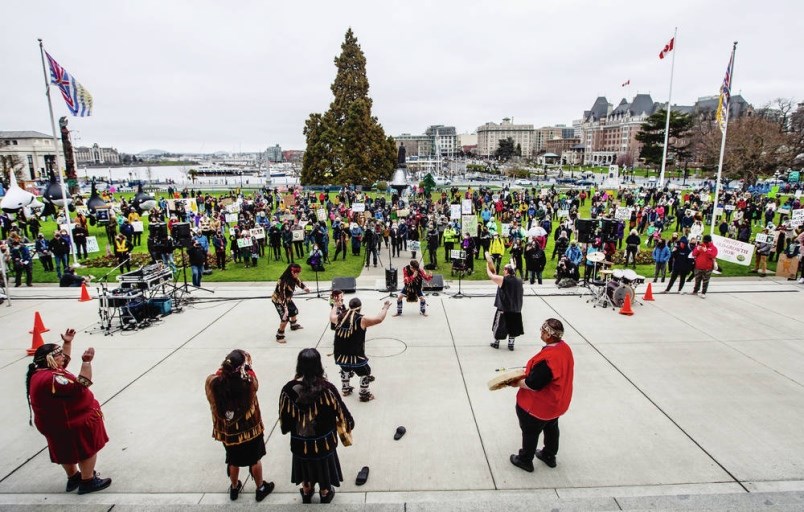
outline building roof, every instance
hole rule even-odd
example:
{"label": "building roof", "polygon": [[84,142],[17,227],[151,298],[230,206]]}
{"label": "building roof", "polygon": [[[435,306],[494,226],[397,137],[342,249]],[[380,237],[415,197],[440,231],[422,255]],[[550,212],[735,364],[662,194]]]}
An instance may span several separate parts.
{"label": "building roof", "polygon": [[613,115],[620,114],[624,114],[627,112],[629,105],[628,101],[624,98],[622,98],[622,99],[618,106],[616,107],[612,113]]}
{"label": "building roof", "polygon": [[590,111],[589,117],[591,117],[595,120],[607,117],[610,105],[605,97],[601,96],[596,99]]}
{"label": "building roof", "polygon": [[560,156],[554,153],[546,153],[542,155],[545,158],[557,158]]}
{"label": "building roof", "polygon": [[48,135],[40,132],[34,131],[0,131],[0,139],[39,139],[44,138],[51,139],[53,135]]}
{"label": "building roof", "polygon": [[655,109],[655,105],[650,95],[648,94],[637,94],[634,98],[629,107],[632,116],[637,116],[644,115],[648,116],[653,114]]}

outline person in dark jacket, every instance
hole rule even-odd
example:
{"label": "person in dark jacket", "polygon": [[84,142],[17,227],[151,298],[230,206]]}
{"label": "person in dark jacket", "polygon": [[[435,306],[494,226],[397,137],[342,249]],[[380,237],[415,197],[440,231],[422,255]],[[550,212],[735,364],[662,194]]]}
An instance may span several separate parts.
{"label": "person in dark jacket", "polygon": [[79,259],[88,257],[87,248],[87,238],[89,234],[87,228],[82,225],[77,223],[73,229],[73,240],[76,246],[77,256]]}
{"label": "person in dark jacket", "polygon": [[542,273],[546,264],[546,256],[539,243],[532,239],[528,244],[525,250],[525,255],[526,269],[530,284],[534,284],[534,280],[538,280],[538,284],[542,285]]}
{"label": "person in dark jacket", "polygon": [[39,259],[42,264],[44,271],[49,272],[54,270],[52,256],[49,243],[45,238],[43,234],[39,233],[35,243],[35,250],[39,257]]}
{"label": "person in dark jacket", "polygon": [[682,236],[671,252],[672,270],[670,280],[664,293],[668,293],[672,290],[673,285],[678,277],[679,283],[678,292],[680,293],[684,286],[686,279],[692,268],[692,259],[690,259],[691,250],[686,237]]}
{"label": "person in dark jacket", "polygon": [[24,272],[26,279],[26,286],[31,287],[32,285],[32,271],[33,265],[30,252],[26,246],[21,243],[19,239],[14,239],[10,251],[11,258],[15,272],[15,287],[19,287],[21,284],[21,279]]}
{"label": "person in dark jacket", "polygon": [[627,267],[630,263],[635,270],[636,267],[636,255],[638,251],[640,243],[640,238],[636,229],[632,229],[629,235],[626,239],[626,252],[625,267]]}
{"label": "person in dark jacket", "polygon": [[192,272],[192,284],[197,287],[201,287],[201,281],[203,273],[204,265],[206,261],[206,252],[198,240],[194,240],[192,245],[187,251],[189,262]]}
{"label": "person in dark jacket", "polygon": [[57,231],[49,244],[53,257],[54,257],[57,277],[61,278],[62,272],[62,268],[66,268],[68,265],[68,255],[70,251],[70,247],[66,232],[64,233]]}

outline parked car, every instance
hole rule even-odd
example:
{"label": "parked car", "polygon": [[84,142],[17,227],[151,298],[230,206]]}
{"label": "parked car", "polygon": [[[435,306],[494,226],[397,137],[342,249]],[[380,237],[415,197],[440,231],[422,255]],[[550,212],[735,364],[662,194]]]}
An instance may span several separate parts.
{"label": "parked car", "polygon": [[438,176],[434,177],[434,178],[436,186],[448,186],[452,184],[451,180],[445,177]]}
{"label": "parked car", "polygon": [[593,180],[585,179],[575,180],[574,184],[580,186],[590,186],[595,185],[595,181]]}
{"label": "parked car", "polygon": [[515,180],[515,185],[526,187],[528,187],[532,185],[531,181],[527,179],[519,179]]}

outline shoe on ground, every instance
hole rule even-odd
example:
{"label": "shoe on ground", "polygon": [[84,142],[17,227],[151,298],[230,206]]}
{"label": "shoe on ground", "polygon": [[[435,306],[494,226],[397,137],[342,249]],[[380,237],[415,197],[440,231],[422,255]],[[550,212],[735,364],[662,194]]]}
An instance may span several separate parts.
{"label": "shoe on ground", "polygon": [[352,386],[347,387],[349,388],[342,388],[342,395],[344,396],[348,396],[352,394],[354,390],[354,387]]}
{"label": "shoe on ground", "polygon": [[491,344],[490,342],[490,347],[494,348],[495,349],[499,349],[499,342],[492,342]]}
{"label": "shoe on ground", "polygon": [[311,489],[310,493],[305,493],[303,489],[299,489],[300,494],[302,498],[302,503],[304,504],[308,504],[312,503],[312,499],[314,492],[315,491]]}
{"label": "shoe on ground", "polygon": [[79,485],[78,490],[78,494],[81,495],[90,493],[100,491],[109,487],[112,482],[112,478],[99,478],[95,473],[92,478],[86,481],[82,480]]}
{"label": "shoe on ground", "polygon": [[536,458],[537,458],[546,464],[549,468],[556,468],[556,460],[555,456],[549,456],[543,453],[543,450],[537,450],[535,453]]}
{"label": "shoe on ground", "polygon": [[694,291],[689,294],[696,296],[698,295],[698,292],[696,291]]}
{"label": "shoe on ground", "polygon": [[230,486],[229,492],[230,500],[233,501],[237,500],[238,497],[240,492],[241,491],[243,486],[242,482],[238,480],[237,487],[233,488]]}
{"label": "shoe on ground", "polygon": [[272,482],[266,482],[264,481],[261,487],[256,490],[256,502],[260,502],[266,497],[274,490],[275,484]]}
{"label": "shoe on ground", "polygon": [[800,284],[804,284],[804,277],[800,278],[797,282]]}
{"label": "shoe on ground", "polygon": [[712,273],[716,275],[721,275],[722,272],[718,270],[713,270]]}
{"label": "shoe on ground", "polygon": [[513,343],[509,343],[508,346],[508,350],[510,351],[514,351],[514,345]]}
{"label": "shoe on ground", "polygon": [[704,293],[703,292],[700,296],[700,298],[704,299],[706,298],[706,294]]}
{"label": "shoe on ground", "polygon": [[290,331],[294,331],[303,329],[303,327],[302,325],[297,323],[298,324],[291,325],[290,329],[292,330]]}
{"label": "shoe on ground", "polygon": [[368,392],[370,393],[360,394],[359,398],[360,402],[367,402],[371,401],[375,399],[375,397],[372,393]]}
{"label": "shoe on ground", "polygon": [[329,490],[328,488],[328,492],[326,495],[320,494],[320,503],[323,504],[327,504],[331,502],[334,498],[335,492],[331,487]]}
{"label": "shoe on ground", "polygon": [[68,477],[66,487],[66,492],[71,492],[77,489],[81,482],[81,474],[79,470],[75,474],[70,477]]}
{"label": "shoe on ground", "polygon": [[534,467],[532,463],[527,463],[519,458],[518,454],[512,454],[509,459],[511,463],[515,466],[528,472],[534,472]]}

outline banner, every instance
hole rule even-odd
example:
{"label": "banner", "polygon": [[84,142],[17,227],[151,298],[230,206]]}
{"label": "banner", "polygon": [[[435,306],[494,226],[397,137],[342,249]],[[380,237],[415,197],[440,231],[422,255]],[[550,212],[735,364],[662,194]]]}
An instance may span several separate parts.
{"label": "banner", "polygon": [[476,216],[471,214],[469,215],[462,215],[462,227],[461,229],[462,233],[469,233],[470,236],[474,237],[478,236],[478,220]]}
{"label": "banner", "polygon": [[461,212],[465,215],[472,214],[472,200],[470,199],[463,199],[461,205]]}
{"label": "banner", "polygon": [[451,204],[450,207],[450,219],[452,220],[459,219],[461,218],[462,208],[460,204]]}
{"label": "banner", "polygon": [[364,212],[365,210],[365,203],[353,203],[352,206],[352,212]]}
{"label": "banner", "polygon": [[738,241],[734,239],[725,238],[717,235],[712,235],[713,242],[718,251],[717,259],[733,263],[744,266],[750,266],[754,250],[754,245]]}
{"label": "banner", "polygon": [[626,222],[630,221],[631,215],[631,208],[623,207],[617,207],[615,214],[615,220]]}
{"label": "banner", "polygon": [[256,227],[251,229],[251,234],[252,238],[260,239],[264,239],[265,237],[265,232],[263,228],[261,227]]}

